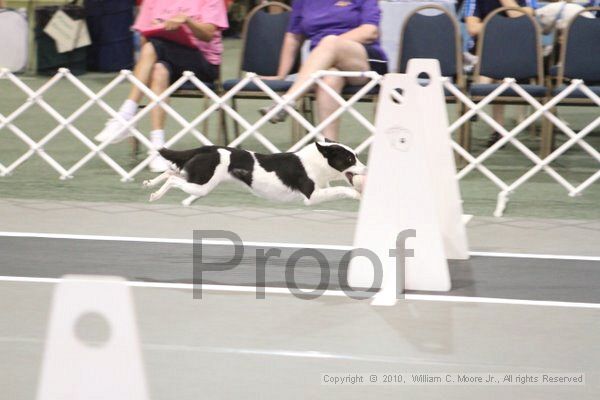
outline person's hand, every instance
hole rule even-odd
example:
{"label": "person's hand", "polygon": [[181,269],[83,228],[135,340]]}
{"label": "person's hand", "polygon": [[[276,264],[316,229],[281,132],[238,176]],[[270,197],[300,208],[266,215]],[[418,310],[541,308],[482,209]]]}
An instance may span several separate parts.
{"label": "person's hand", "polygon": [[282,80],[285,79],[279,76],[257,76],[262,80]]}
{"label": "person's hand", "polygon": [[164,29],[167,31],[173,31],[178,29],[187,22],[188,17],[187,16],[183,14],[179,14],[164,21]]}

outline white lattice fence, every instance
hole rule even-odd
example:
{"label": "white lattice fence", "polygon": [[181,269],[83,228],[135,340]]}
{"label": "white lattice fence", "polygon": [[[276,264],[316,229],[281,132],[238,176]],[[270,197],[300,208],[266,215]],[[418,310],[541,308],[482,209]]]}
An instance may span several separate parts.
{"label": "white lattice fence", "polygon": [[[130,181],[151,162],[157,153],[145,135],[135,128],[136,124],[156,107],[162,107],[169,116],[180,125],[180,129],[165,143],[165,147],[172,147],[187,135],[192,135],[203,145],[213,144],[197,126],[221,109],[245,130],[227,146],[237,147],[250,138],[258,140],[269,152],[276,153],[282,151],[260,132],[261,127],[274,115],[284,108],[296,122],[306,130],[307,134],[285,151],[296,151],[319,135],[325,127],[344,113],[351,115],[369,134],[355,150],[359,153],[368,148],[375,130],[373,123],[353,107],[356,103],[378,85],[383,77],[373,72],[345,72],[323,71],[316,73],[297,91],[284,100],[253,73],[249,73],[236,85],[225,93],[217,94],[188,71],[160,95],[155,94],[129,71],[123,71],[101,90],[95,92],[66,69],[62,69],[37,90],[33,90],[18,77],[6,70],[0,71],[0,79],[6,79],[27,96],[27,100],[8,115],[0,114],[0,134],[11,132],[29,147],[25,153],[8,165],[2,164],[2,154],[0,150],[0,176],[7,176],[36,154],[58,172],[61,179],[71,178],[93,158],[98,157],[120,176],[122,181]],[[495,215],[501,216],[509,195],[540,171],[544,171],[566,189],[571,196],[578,195],[600,178],[600,153],[583,139],[600,124],[600,116],[596,118],[582,130],[575,132],[549,111],[575,90],[580,90],[600,108],[600,98],[579,80],[574,81],[554,98],[542,105],[525,91],[512,79],[507,79],[495,90],[476,104],[448,80],[444,79],[443,85],[461,102],[465,104],[468,111],[449,126],[450,135],[471,119],[475,115],[502,135],[501,139],[478,156],[472,155],[453,139],[451,143],[455,151],[469,163],[456,174],[459,181],[476,168],[500,189]],[[93,105],[100,107],[108,116],[119,119],[137,140],[148,149],[149,155],[129,171],[104,152],[110,141],[96,144],[73,124]],[[543,116],[548,117],[549,121],[570,138],[543,159],[517,139],[517,135]],[[534,112],[509,131],[499,124],[483,110],[509,87],[533,107]],[[583,182],[574,186],[549,165],[576,144],[598,162],[599,169]],[[318,85],[340,104],[339,108],[330,116],[315,126],[292,106],[303,92],[312,85]],[[509,142],[534,164],[512,183],[505,182],[484,165],[485,161]],[[252,124],[228,104],[251,81],[276,102],[276,106]],[[148,105],[128,121],[124,121],[116,111],[102,99],[120,84],[126,81],[138,87],[149,99]],[[211,101],[211,105],[189,122],[167,103],[166,99],[188,82],[191,83]],[[88,148],[89,152],[72,166],[66,168],[48,154],[43,148],[64,129]],[[44,94],[61,80],[67,80],[88,99],[79,108],[65,117],[43,99]],[[16,119],[34,105],[38,105],[59,124],[37,142],[13,123]],[[346,100],[323,82],[322,78],[330,75],[368,78],[367,84]]]}
{"label": "white lattice fence", "polygon": [[[550,111],[576,90],[580,90],[600,108],[600,98],[580,80],[575,80],[557,95],[543,105],[520,86],[511,78],[506,78],[498,87],[483,99],[476,103],[454,86],[449,80],[445,79],[444,86],[461,102],[467,107],[468,111],[451,124],[449,128],[450,135],[476,115],[503,137],[476,157],[472,155],[453,140],[452,144],[456,152],[469,163],[457,173],[459,181],[476,168],[500,189],[494,216],[502,216],[510,194],[542,170],[567,190],[570,196],[578,195],[600,178],[600,152],[584,140],[587,135],[600,125],[600,115],[577,133]],[[517,139],[517,135],[543,116],[552,123],[570,138],[543,159]],[[512,89],[534,109],[532,113],[510,131],[503,127],[484,111],[484,107],[492,102],[507,89]],[[549,165],[577,143],[582,149],[598,162],[598,169],[588,178],[577,186],[573,185],[553,168]],[[508,143],[509,142],[533,163],[533,167],[525,171],[521,176],[511,183],[506,183],[482,163]]]}

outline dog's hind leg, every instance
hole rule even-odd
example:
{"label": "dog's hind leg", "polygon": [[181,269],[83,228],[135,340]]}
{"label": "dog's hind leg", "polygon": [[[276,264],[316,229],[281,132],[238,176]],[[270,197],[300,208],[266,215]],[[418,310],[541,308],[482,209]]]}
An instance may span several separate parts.
{"label": "dog's hind leg", "polygon": [[149,200],[151,202],[155,201],[161,198],[174,186],[177,179],[184,179],[174,175],[171,175],[161,187],[156,191],[151,194]]}
{"label": "dog's hind leg", "polygon": [[199,196],[191,195],[190,196],[183,200],[181,203],[183,206],[188,207],[195,201],[199,198],[200,198]]}
{"label": "dog's hind leg", "polygon": [[219,185],[223,180],[221,175],[217,174],[210,179],[207,183],[203,184],[198,184],[189,182],[182,178],[178,179],[174,185],[186,193],[191,195],[181,202],[183,206],[189,206],[198,199],[207,195]]}
{"label": "dog's hind leg", "polygon": [[164,172],[153,179],[143,181],[143,186],[146,187],[153,187],[162,182],[166,180],[171,176],[176,175],[176,171],[169,169]]}
{"label": "dog's hind leg", "polygon": [[186,181],[177,185],[177,187],[191,195],[182,201],[182,205],[186,207],[190,206],[196,200],[209,194],[221,181],[221,180],[214,176],[210,181],[203,185],[194,184]]}
{"label": "dog's hind leg", "polygon": [[199,198],[207,195],[223,181],[231,178],[228,171],[230,153],[225,150],[219,150],[217,153],[211,154],[198,155],[191,160],[191,167],[192,171],[189,175],[189,180],[181,178],[177,181],[176,186],[190,195],[181,202],[183,206],[188,207]]}

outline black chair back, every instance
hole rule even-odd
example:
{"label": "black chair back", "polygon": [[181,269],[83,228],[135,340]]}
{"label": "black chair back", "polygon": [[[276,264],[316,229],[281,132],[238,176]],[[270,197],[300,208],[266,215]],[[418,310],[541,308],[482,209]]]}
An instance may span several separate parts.
{"label": "black chair back", "polygon": [[502,79],[508,77],[514,78],[519,80],[536,78],[540,85],[543,81],[543,77],[540,35],[540,28],[534,19],[518,8],[511,9],[524,14],[518,17],[508,17],[504,13],[512,8],[499,8],[485,18],[481,37],[478,41],[478,50],[479,62],[475,73],[476,77],[480,75],[496,79]]}
{"label": "black chair back", "polygon": [[[420,7],[407,16],[403,29],[400,43],[398,72],[405,73],[408,61],[413,58],[426,58],[437,59],[440,64],[442,76],[452,77],[459,81],[462,74],[462,61],[460,43],[460,30],[457,20],[444,7],[433,5]],[[437,10],[437,14],[431,15],[423,14],[423,10]]]}
{"label": "black chair back", "polygon": [[[259,75],[272,76],[277,74],[281,50],[284,38],[288,25],[291,12],[290,7],[282,3],[274,2],[267,2],[253,9],[248,16],[245,22],[243,32],[243,49],[241,71],[257,73]],[[283,12],[273,13],[269,13],[275,8]],[[299,61],[296,65],[291,73],[297,72]]]}
{"label": "black chair back", "polygon": [[[572,79],[581,79],[589,83],[600,83],[600,7],[591,7],[581,11],[579,15],[573,19],[567,29],[565,39],[564,53],[562,59],[562,65],[564,69],[563,76]],[[594,13],[599,16],[595,18],[588,18],[580,14],[587,11]]]}

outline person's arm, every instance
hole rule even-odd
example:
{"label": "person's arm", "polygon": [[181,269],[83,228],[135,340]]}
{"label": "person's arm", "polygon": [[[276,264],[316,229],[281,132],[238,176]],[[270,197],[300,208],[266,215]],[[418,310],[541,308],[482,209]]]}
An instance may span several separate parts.
{"label": "person's arm", "polygon": [[364,44],[368,44],[373,42],[378,39],[379,34],[379,30],[376,25],[368,24],[363,24],[358,27],[344,33],[338,36],[341,38],[358,42]]}
{"label": "person's arm", "polygon": [[211,41],[214,35],[218,28],[213,24],[209,23],[204,23],[198,22],[190,18],[186,18],[186,24],[197,38],[205,42]]}
{"label": "person's arm", "polygon": [[481,32],[483,25],[482,20],[478,17],[473,16],[469,16],[465,18],[465,20],[467,31],[470,36],[477,36]]}
{"label": "person's arm", "polygon": [[280,56],[279,65],[277,76],[273,77],[275,79],[284,79],[289,74],[293,67],[298,53],[303,42],[304,42],[304,38],[302,35],[288,32],[285,35]]}
{"label": "person's arm", "polygon": [[188,26],[192,32],[194,36],[203,41],[208,42],[212,39],[217,28],[214,24],[208,23],[204,23],[196,21],[189,17],[183,14],[180,14],[165,21],[164,22],[164,30],[171,31],[179,29],[184,24]]}
{"label": "person's arm", "polygon": [[273,76],[261,76],[262,79],[277,80],[285,79],[294,66],[297,55],[305,39],[303,32],[302,25],[304,0],[294,0],[292,4],[292,9],[286,34],[285,34],[281,50],[277,75]]}
{"label": "person's arm", "polygon": [[[515,7],[519,8],[523,11],[529,15],[533,15],[534,13],[532,8],[527,6],[524,7],[519,4],[516,0],[500,0],[500,4],[501,3],[503,7]],[[514,10],[508,10],[506,13],[508,17],[514,18],[523,15],[521,12]]]}

